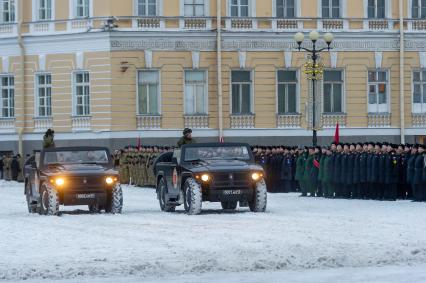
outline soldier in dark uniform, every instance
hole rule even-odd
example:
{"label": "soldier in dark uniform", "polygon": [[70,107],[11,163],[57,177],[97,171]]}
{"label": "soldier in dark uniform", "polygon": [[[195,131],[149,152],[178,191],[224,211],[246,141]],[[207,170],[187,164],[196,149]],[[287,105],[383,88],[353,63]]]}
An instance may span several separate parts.
{"label": "soldier in dark uniform", "polygon": [[305,150],[301,147],[299,147],[298,152],[298,156],[296,162],[296,166],[295,179],[298,184],[299,187],[302,194],[301,196],[307,196],[306,192],[307,192],[303,177],[304,175],[305,164],[306,160],[306,155]]}
{"label": "soldier in dark uniform", "polygon": [[416,146],[418,147],[418,153],[415,160],[414,167],[413,188],[414,201],[426,201],[426,176],[423,176],[423,172],[425,171],[425,167],[426,153],[424,150],[424,145],[419,144],[421,145]]}
{"label": "soldier in dark uniform", "polygon": [[283,192],[288,192],[292,191],[292,187],[293,173],[292,174],[293,168],[293,157],[290,153],[289,149],[286,147],[284,150],[283,157],[281,165],[281,180]]}
{"label": "soldier in dark uniform", "polygon": [[386,157],[385,155],[387,151],[387,143],[383,143],[381,148],[379,152],[378,178],[377,197],[378,200],[383,200],[384,196],[385,182],[386,162]]}
{"label": "soldier in dark uniform", "polygon": [[354,146],[354,150],[352,150],[353,167],[352,180],[352,198],[355,199],[359,199],[360,197],[360,156],[362,149],[362,144],[357,142]]}
{"label": "soldier in dark uniform", "polygon": [[322,166],[324,166],[322,177],[323,187],[323,191],[324,197],[329,198],[335,197],[334,196],[334,192],[332,184],[333,174],[332,175],[333,169],[333,157],[332,153],[331,148],[327,148],[325,154],[325,155]]}
{"label": "soldier in dark uniform", "polygon": [[325,189],[324,188],[324,176],[325,164],[326,152],[327,148],[326,147],[322,147],[321,150],[321,154],[319,158],[319,165],[318,182],[317,197],[323,197]]}
{"label": "soldier in dark uniform", "polygon": [[384,200],[390,200],[395,201],[397,197],[397,186],[399,178],[400,166],[400,157],[396,154],[395,150],[394,145],[390,144],[387,149],[387,152],[384,154],[385,158],[385,171],[384,169],[385,177],[384,196]]}
{"label": "soldier in dark uniform", "polygon": [[187,144],[191,144],[195,143],[195,141],[192,137],[192,130],[188,128],[185,128],[183,131],[183,135],[180,139],[177,144],[179,148],[183,145]]}
{"label": "soldier in dark uniform", "polygon": [[372,199],[378,199],[378,187],[380,186],[379,181],[379,160],[381,148],[381,144],[377,143],[378,144],[374,144],[374,151],[371,151],[369,157],[368,163],[367,163],[369,175],[368,174],[369,188],[369,198]]}
{"label": "soldier in dark uniform", "polygon": [[398,190],[398,198],[401,199],[406,199],[409,197],[408,195],[411,190],[407,180],[407,167],[411,152],[411,149],[408,144],[404,145],[400,145],[398,148],[397,152],[400,156],[401,167],[401,171],[399,175]]}
{"label": "soldier in dark uniform", "polygon": [[411,195],[412,197],[410,198],[414,198],[414,183],[413,185],[415,170],[415,163],[418,153],[418,149],[417,145],[413,145],[411,149],[411,153],[409,159],[408,157],[407,166],[407,182],[410,187]]}
{"label": "soldier in dark uniform", "polygon": [[358,155],[359,171],[359,179],[358,188],[359,198],[364,200],[367,196],[368,189],[367,176],[367,169],[368,149],[368,144],[364,143]]}
{"label": "soldier in dark uniform", "polygon": [[334,164],[333,169],[334,175],[333,180],[335,193],[335,197],[340,199],[343,195],[343,190],[344,183],[343,185],[342,166],[343,148],[343,144],[338,144],[336,148],[336,152],[334,154]]}

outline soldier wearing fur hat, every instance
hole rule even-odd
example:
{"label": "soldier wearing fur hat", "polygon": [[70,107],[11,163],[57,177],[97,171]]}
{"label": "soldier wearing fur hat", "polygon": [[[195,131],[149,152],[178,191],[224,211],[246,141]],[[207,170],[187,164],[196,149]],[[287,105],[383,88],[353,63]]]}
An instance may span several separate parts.
{"label": "soldier wearing fur hat", "polygon": [[185,128],[183,131],[183,135],[178,142],[177,145],[179,148],[186,144],[191,144],[195,143],[195,141],[192,137],[192,130],[189,128]]}

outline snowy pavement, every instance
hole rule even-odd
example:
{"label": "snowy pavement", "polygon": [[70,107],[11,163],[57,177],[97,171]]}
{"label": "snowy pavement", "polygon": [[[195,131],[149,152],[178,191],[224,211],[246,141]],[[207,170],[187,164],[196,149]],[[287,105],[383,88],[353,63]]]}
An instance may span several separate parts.
{"label": "snowy pavement", "polygon": [[203,204],[204,212],[197,216],[186,216],[181,208],[174,214],[160,213],[154,190],[124,186],[124,209],[122,215],[91,215],[69,206],[61,217],[50,217],[27,214],[22,184],[0,181],[0,280],[32,282],[108,282],[183,282],[196,283],[227,282],[283,282],[284,278],[293,282],[308,282],[315,278],[315,282],[426,282],[426,203],[416,203],[408,201],[389,202],[300,198],[296,194],[268,195],[268,208],[265,214],[254,214],[244,208],[232,213],[225,213],[219,210],[220,204]]}

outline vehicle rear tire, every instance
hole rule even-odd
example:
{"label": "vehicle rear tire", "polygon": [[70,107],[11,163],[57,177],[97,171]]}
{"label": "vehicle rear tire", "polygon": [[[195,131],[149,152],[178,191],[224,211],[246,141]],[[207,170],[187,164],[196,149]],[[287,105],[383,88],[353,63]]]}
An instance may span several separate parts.
{"label": "vehicle rear tire", "polygon": [[264,180],[263,179],[256,183],[256,186],[254,196],[252,201],[249,201],[249,207],[252,212],[264,212],[266,211],[267,201],[267,188]]}
{"label": "vehicle rear tire", "polygon": [[58,215],[59,211],[59,197],[58,193],[55,188],[43,184],[41,188],[40,193],[39,209],[38,211],[40,215]]}
{"label": "vehicle rear tire", "polygon": [[187,214],[192,215],[196,215],[201,213],[202,203],[202,190],[200,185],[192,178],[188,178],[185,183],[184,186],[184,207]]}
{"label": "vehicle rear tire", "polygon": [[99,204],[91,204],[93,205],[88,205],[89,212],[92,213],[96,214],[101,213],[101,206],[100,208]]}
{"label": "vehicle rear tire", "polygon": [[166,184],[163,178],[161,178],[158,183],[157,195],[159,202],[161,211],[168,212],[173,212],[175,211],[175,207],[176,206],[167,204],[166,197]]}
{"label": "vehicle rear tire", "polygon": [[36,213],[37,211],[37,204],[35,204],[31,203],[31,199],[30,195],[31,189],[31,184],[28,182],[26,182],[25,187],[25,192],[27,204],[29,214],[30,213]]}
{"label": "vehicle rear tire", "polygon": [[107,201],[106,210],[105,208],[106,213],[116,214],[120,214],[122,213],[123,201],[123,193],[120,184],[116,184],[112,189],[112,190],[109,194],[109,198],[108,196]]}
{"label": "vehicle rear tire", "polygon": [[221,203],[222,209],[227,210],[235,210],[237,208],[238,202],[236,201],[222,201]]}

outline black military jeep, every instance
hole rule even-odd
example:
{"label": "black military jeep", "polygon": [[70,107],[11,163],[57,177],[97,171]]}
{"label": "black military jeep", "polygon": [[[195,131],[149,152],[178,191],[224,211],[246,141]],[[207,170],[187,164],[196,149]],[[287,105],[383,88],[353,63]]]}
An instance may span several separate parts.
{"label": "black military jeep", "polygon": [[25,193],[29,212],[44,215],[58,215],[60,205],[88,205],[90,211],[97,213],[104,209],[107,213],[121,213],[123,204],[123,197],[122,190],[120,185],[118,172],[113,170],[113,165],[108,149],[101,147],[64,147],[60,148],[51,148],[36,152],[26,161],[24,169],[25,183]]}
{"label": "black military jeep", "polygon": [[255,164],[253,155],[248,144],[238,143],[206,143],[185,145],[180,149],[165,153],[158,158],[154,166],[157,194],[161,210],[172,213],[178,205],[184,204],[185,211],[191,215],[201,213],[202,201],[220,202],[223,209],[230,210],[236,209],[239,201],[241,206],[248,206],[252,212],[264,212],[267,204],[267,189],[263,178],[264,174],[263,168]]}

